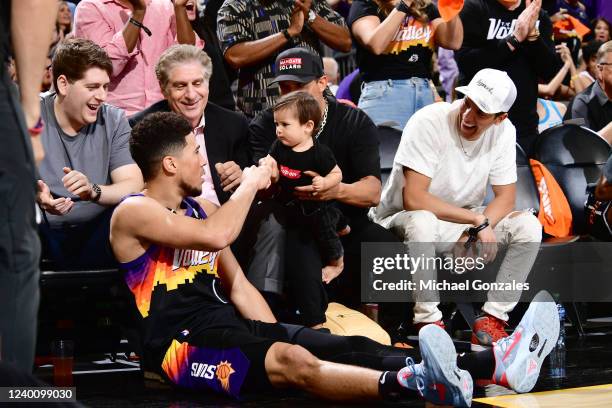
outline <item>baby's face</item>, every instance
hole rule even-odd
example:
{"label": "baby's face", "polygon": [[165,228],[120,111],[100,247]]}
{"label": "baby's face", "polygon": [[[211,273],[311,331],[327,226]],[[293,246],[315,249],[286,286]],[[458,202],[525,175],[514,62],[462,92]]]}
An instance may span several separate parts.
{"label": "baby's face", "polygon": [[290,147],[294,147],[308,141],[312,136],[312,122],[310,121],[301,125],[294,109],[283,109],[278,111],[274,112],[274,118],[276,129],[276,133],[277,137],[282,144]]}

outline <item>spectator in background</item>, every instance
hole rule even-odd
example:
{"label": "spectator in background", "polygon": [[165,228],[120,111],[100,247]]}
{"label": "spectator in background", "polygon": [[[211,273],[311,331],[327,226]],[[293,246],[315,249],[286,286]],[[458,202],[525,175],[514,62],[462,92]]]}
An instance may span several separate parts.
{"label": "spectator in background", "polygon": [[202,197],[218,205],[225,203],[229,198],[232,192],[241,182],[242,170],[248,163],[247,141],[248,133],[248,123],[243,114],[226,109],[209,101],[209,83],[213,68],[211,60],[204,51],[195,46],[185,45],[174,45],[163,53],[155,68],[160,87],[165,98],[128,119],[132,128],[149,114],[156,112],[167,112],[172,111],[186,118],[194,130],[196,141],[200,147],[200,152],[206,159],[202,193]]}
{"label": "spectator in background", "polygon": [[115,263],[108,244],[109,222],[113,206],[128,194],[140,191],[144,187],[141,172],[132,159],[128,147],[130,128],[123,110],[105,103],[112,70],[111,60],[103,49],[90,40],[76,38],[63,41],[58,47],[52,63],[53,80],[55,91],[41,96],[41,116],[46,125],[41,137],[47,155],[40,166],[40,173],[38,201],[45,213],[45,221],[40,225],[44,246],[44,254],[59,267],[72,268],[111,266]]}
{"label": "spectator in background", "polygon": [[585,122],[585,126],[596,132],[601,130],[612,121],[612,41],[608,41],[601,46],[597,53],[597,62],[596,81],[575,97],[570,104],[564,119],[584,118]]}
{"label": "spectator in background", "polygon": [[328,87],[332,93],[332,94],[336,95],[338,89],[339,73],[339,69],[337,61],[333,58],[329,57],[324,57],[323,60],[324,73],[328,78]]}
{"label": "spectator in background", "polygon": [[41,84],[40,92],[47,92],[51,87],[53,82],[52,77],[51,67],[52,61],[52,56],[48,55],[46,59]]}
{"label": "spectator in background", "polygon": [[280,92],[278,85],[270,85],[274,75],[274,62],[277,55],[285,49],[295,47],[305,47],[322,57],[321,42],[334,49],[347,52],[352,48],[350,34],[341,16],[332,10],[324,0],[282,0],[278,1],[262,0],[226,0],[219,11],[218,18],[218,32],[225,58],[232,67],[239,70],[238,79],[237,105],[247,116],[251,117],[273,105]]}
{"label": "spectator in background", "polygon": [[[568,87],[561,83],[568,74],[573,78],[577,77],[576,70],[570,51],[564,43],[556,46],[557,52],[559,53],[564,64],[561,69],[549,83],[538,85],[537,111],[539,119],[538,126],[538,130],[540,133],[549,128],[557,125],[563,122],[563,117],[566,111],[566,105],[556,101],[557,99],[566,100],[568,96],[571,97],[576,94],[574,88]],[[572,86],[579,85],[579,82],[571,81]]]}
{"label": "spectator in background", "polygon": [[455,55],[460,71],[460,84],[465,84],[481,69],[487,67],[506,71],[517,87],[517,100],[509,112],[509,117],[517,132],[517,140],[527,154],[531,154],[533,142],[538,136],[538,116],[536,110],[538,91],[538,79],[549,81],[559,72],[560,64],[552,40],[552,29],[551,22],[545,11],[540,10],[541,0],[534,0],[527,7],[522,0],[467,0],[460,15],[465,29],[463,46]]}
{"label": "spectator in background", "polygon": [[[576,94],[575,86],[581,84],[577,81],[571,81],[569,86],[564,85],[563,82],[569,73],[570,78],[577,78],[577,70],[573,61],[570,49],[569,49],[565,43],[560,44],[555,46],[556,51],[559,55],[564,64],[554,77],[547,83],[538,84],[538,96],[549,99],[568,100]],[[579,88],[580,92],[583,88]]]}
{"label": "spectator in background", "polygon": [[597,75],[597,52],[603,43],[597,40],[593,40],[590,42],[585,44],[582,48],[582,62],[583,66],[577,77],[572,77],[572,80],[576,89],[580,89],[580,92],[589,86],[594,82]]}
{"label": "spectator in background", "polygon": [[212,62],[212,75],[210,79],[209,95],[208,99],[212,102],[227,109],[236,110],[236,105],[231,85],[237,76],[235,71],[225,61],[217,33],[217,17],[218,11],[224,0],[198,0],[195,4],[195,11],[191,5],[191,1],[186,4],[188,16],[194,30],[204,42],[204,51],[210,58]]}
{"label": "spectator in background", "polygon": [[609,21],[602,17],[593,20],[591,24],[593,28],[593,40],[599,41],[603,43],[611,40],[612,27]]}
{"label": "spectator in background", "polygon": [[36,230],[35,198],[36,194],[36,164],[43,159],[44,153],[39,136],[41,129],[39,95],[41,74],[50,43],[57,6],[54,2],[43,0],[0,1],[0,60],[4,65],[12,48],[18,74],[19,88],[18,92],[5,67],[0,66],[0,133],[3,137],[0,152],[0,202],[2,206],[0,217],[0,359],[25,373],[31,373],[34,362],[39,295],[39,267],[40,243]]}
{"label": "spectator in background", "polygon": [[68,5],[67,1],[60,1],[57,15],[56,24],[56,29],[57,33],[58,41],[60,41],[66,37],[72,30],[72,14]]}
{"label": "spectator in background", "polygon": [[454,50],[459,49],[463,39],[463,27],[458,15],[448,22],[443,21],[437,9],[430,0],[355,0],[351,8],[348,22],[357,44],[357,63],[365,81],[358,106],[366,112],[377,126],[384,123],[402,130],[409,119],[420,108],[434,102],[434,95],[429,82],[432,76],[432,54],[438,46]]}
{"label": "spectator in background", "polygon": [[175,0],[173,5],[169,0],[120,0],[116,1],[94,0],[83,0],[78,5],[75,17],[75,36],[89,39],[100,45],[108,54],[113,64],[113,68],[109,87],[108,102],[124,109],[128,115],[139,111],[163,98],[156,80],[153,67],[164,50],[175,43],[192,44],[201,43],[194,33],[187,16],[186,7],[187,0]]}

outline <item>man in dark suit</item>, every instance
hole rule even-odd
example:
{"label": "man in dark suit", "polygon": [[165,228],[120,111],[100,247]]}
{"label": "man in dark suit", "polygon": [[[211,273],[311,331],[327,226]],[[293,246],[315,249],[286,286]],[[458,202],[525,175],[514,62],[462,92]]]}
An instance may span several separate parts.
{"label": "man in dark suit", "polygon": [[248,123],[245,117],[240,113],[229,110],[209,102],[209,82],[212,72],[212,63],[207,54],[202,50],[190,45],[176,45],[167,49],[160,58],[156,66],[156,74],[165,99],[152,105],[128,119],[133,128],[142,118],[151,113],[163,111],[172,111],[186,118],[193,128],[200,151],[206,159],[205,172],[202,191],[202,196],[212,202],[220,205],[226,202],[235,188],[241,183],[242,170],[248,163],[247,143]]}

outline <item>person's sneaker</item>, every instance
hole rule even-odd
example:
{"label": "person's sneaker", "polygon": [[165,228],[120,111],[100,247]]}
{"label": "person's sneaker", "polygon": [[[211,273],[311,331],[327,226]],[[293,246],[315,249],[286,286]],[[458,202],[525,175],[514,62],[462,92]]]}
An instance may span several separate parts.
{"label": "person's sneaker", "polygon": [[418,334],[423,327],[424,327],[428,325],[433,325],[431,324],[441,327],[442,329],[446,329],[444,322],[441,320],[437,320],[439,321],[431,322],[423,322],[415,323],[414,326]]}
{"label": "person's sneaker", "polygon": [[534,298],[525,314],[512,335],[497,342],[493,348],[496,366],[492,380],[494,383],[508,387],[519,393],[529,392],[536,384],[544,358],[551,352],[555,345],[559,335],[560,323],[556,305],[551,295],[545,291],[540,291]]}
{"label": "person's sneaker", "polygon": [[420,364],[415,364],[411,357],[406,359],[406,367],[398,371],[397,380],[403,386],[417,392],[428,401],[440,405],[451,405],[461,407],[469,407],[471,403],[473,390],[473,384],[471,376],[467,371],[458,368],[456,362],[457,355],[453,342],[447,333],[440,326],[429,324],[419,331],[419,341],[421,353],[423,360]]}
{"label": "person's sneaker", "polygon": [[509,334],[505,331],[504,327],[508,325],[506,322],[493,316],[488,314],[484,314],[476,319],[473,326],[471,341],[471,351],[482,351],[490,349],[493,345],[493,343],[498,341],[503,338],[508,337]]}

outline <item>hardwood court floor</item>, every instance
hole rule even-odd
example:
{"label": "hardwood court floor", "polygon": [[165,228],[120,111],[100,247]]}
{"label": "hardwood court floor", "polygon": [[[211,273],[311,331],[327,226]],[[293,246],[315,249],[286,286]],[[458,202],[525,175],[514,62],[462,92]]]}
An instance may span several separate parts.
{"label": "hardwood court floor", "polygon": [[[475,388],[473,408],[508,407],[528,407],[532,408],[565,407],[612,407],[612,332],[606,335],[590,336],[583,340],[569,338],[567,344],[568,349],[566,359],[566,377],[562,379],[550,379],[548,362],[544,363],[539,381],[533,391],[528,394],[499,396],[511,392],[500,386],[489,386],[485,388]],[[338,407],[355,406],[355,404],[334,404],[321,401],[299,392],[277,392],[254,396],[239,402],[223,397],[207,394],[165,390],[152,390],[145,388],[138,371],[108,371],[116,368],[129,370],[135,367],[118,363],[104,364],[79,361],[76,365],[74,378],[78,400],[88,407],[128,407],[132,408],[149,407],[170,407],[174,408],[223,406],[228,407],[259,407],[263,406],[271,408],[284,407],[296,408],[313,407]],[[416,398],[392,403],[364,403],[360,406],[409,407],[420,407],[431,406]],[[35,373],[44,380],[52,381],[51,367],[41,367]]]}
{"label": "hardwood court floor", "polygon": [[542,408],[554,408],[566,406],[579,408],[610,407],[612,404],[612,384],[565,389],[532,393],[520,395],[509,395],[496,397],[482,398],[474,400],[480,403],[502,408],[517,408],[521,407]]}

